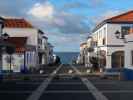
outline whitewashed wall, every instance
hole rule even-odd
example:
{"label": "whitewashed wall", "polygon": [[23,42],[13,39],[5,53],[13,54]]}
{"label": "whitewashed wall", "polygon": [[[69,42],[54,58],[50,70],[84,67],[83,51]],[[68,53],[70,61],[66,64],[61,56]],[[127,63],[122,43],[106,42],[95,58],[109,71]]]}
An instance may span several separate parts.
{"label": "whitewashed wall", "polygon": [[39,61],[38,60],[38,30],[34,28],[4,28],[3,31],[3,33],[5,33],[9,34],[10,37],[27,37],[28,38],[27,41],[27,45],[31,45],[36,46],[36,54],[35,55],[36,61],[33,62],[37,63],[34,65],[37,65]]}
{"label": "whitewashed wall", "polygon": [[[24,54],[13,54],[12,57],[11,69],[15,72],[20,72],[21,66],[24,66]],[[2,62],[3,66],[3,70],[10,70],[10,64],[8,60],[7,62],[7,58],[9,61],[10,56],[8,54],[4,54],[2,58],[3,59]]]}
{"label": "whitewashed wall", "polygon": [[[125,46],[125,66],[126,68],[133,69],[132,58],[133,44],[133,34],[129,34],[131,35],[127,35],[126,38],[126,39],[128,43],[126,43]],[[129,41],[130,42],[128,42],[128,41]]]}
{"label": "whitewashed wall", "polygon": [[93,40],[98,42],[98,46],[103,46],[103,39],[105,38],[107,41],[107,24],[104,25],[93,33],[92,32],[92,36]]}
{"label": "whitewashed wall", "polygon": [[4,28],[3,31],[3,33],[5,33],[9,34],[10,37],[28,37],[27,44],[32,45],[33,45],[37,46],[38,44],[38,30],[33,28]]}
{"label": "whitewashed wall", "polygon": [[26,52],[25,56],[26,54],[25,59],[26,62],[25,63],[27,68],[34,67],[36,67],[36,59],[35,55],[36,57],[35,52],[31,51],[27,51],[29,52]]}
{"label": "whitewashed wall", "polygon": [[[14,72],[20,72],[21,69],[24,65],[24,53],[16,53],[12,55],[11,68]],[[35,60],[36,60],[35,56],[35,52],[26,52],[25,59],[25,66],[26,64],[25,68],[26,66],[28,70],[30,67],[36,67],[35,64],[36,64]],[[10,59],[10,55],[6,54],[5,53],[2,57],[3,70],[10,70],[10,62],[6,60],[8,59],[9,60]]]}
{"label": "whitewashed wall", "polygon": [[107,45],[124,45],[123,41],[121,39],[117,39],[115,35],[116,30],[117,31],[121,32],[121,26],[123,25],[119,24],[107,24]]}

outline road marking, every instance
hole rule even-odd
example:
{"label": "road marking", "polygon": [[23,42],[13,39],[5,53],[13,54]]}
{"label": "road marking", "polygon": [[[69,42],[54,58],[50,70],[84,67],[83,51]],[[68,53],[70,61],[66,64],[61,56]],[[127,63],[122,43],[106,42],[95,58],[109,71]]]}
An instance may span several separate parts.
{"label": "road marking", "polygon": [[90,91],[88,90],[81,90],[83,91],[79,90],[51,90],[53,91],[49,90],[51,91],[46,91],[43,93],[90,93]]}
{"label": "road marking", "polygon": [[12,94],[21,94],[28,93],[32,93],[32,91],[0,91],[0,95],[1,93]]}
{"label": "road marking", "polygon": [[40,82],[31,82],[25,83],[27,82],[18,82],[15,84],[22,85],[38,85],[42,83]]}
{"label": "road marking", "polygon": [[95,82],[92,84],[98,85],[96,84],[101,85],[115,85],[119,83],[115,82]]}
{"label": "road marking", "polygon": [[62,66],[62,63],[59,67],[51,73],[49,78],[45,79],[41,85],[29,96],[27,100],[39,100],[40,97],[47,87],[48,85],[52,80],[56,73],[54,72],[56,71],[57,73]]}
{"label": "road marking", "polygon": [[133,93],[133,90],[103,90],[105,91],[100,91],[103,93]]}
{"label": "road marking", "polygon": [[80,82],[53,82],[52,85],[82,85],[84,83]]}
{"label": "road marking", "polygon": [[[95,98],[97,100],[108,100],[108,98],[103,95],[90,81],[86,78],[84,78],[80,77],[82,81],[87,87]],[[71,66],[77,73],[77,74],[81,75],[81,73],[78,69],[71,65]]]}

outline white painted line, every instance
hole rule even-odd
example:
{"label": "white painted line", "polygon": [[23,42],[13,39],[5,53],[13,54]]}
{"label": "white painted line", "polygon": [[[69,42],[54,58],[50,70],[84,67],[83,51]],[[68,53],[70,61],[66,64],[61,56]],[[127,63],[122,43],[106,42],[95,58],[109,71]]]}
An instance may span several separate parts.
{"label": "white painted line", "polygon": [[92,83],[95,84],[98,85],[96,84],[103,85],[115,85],[119,83],[116,82],[96,82]]}
{"label": "white painted line", "polygon": [[37,85],[42,83],[40,82],[27,82],[29,83],[23,82],[18,82],[15,84],[22,85]]}
{"label": "white painted line", "polygon": [[[84,78],[80,77],[82,81],[87,87],[95,98],[97,100],[108,100],[108,98],[103,95],[90,81],[86,78]],[[77,73],[78,74],[79,74],[80,76],[81,72],[80,73],[78,69],[75,69],[77,68],[71,65],[72,67]]]}
{"label": "white painted line", "polygon": [[27,100],[39,100],[40,97],[47,87],[48,85],[52,80],[56,73],[54,72],[56,71],[57,73],[62,66],[62,63],[55,71],[52,72],[54,73],[51,73],[49,78],[45,79],[41,85],[29,96]]}
{"label": "white painted line", "polygon": [[84,91],[78,90],[74,90],[76,91],[72,90],[66,90],[68,91],[64,90],[57,90],[59,91],[55,90],[51,90],[53,91],[46,91],[43,93],[90,93],[90,91],[89,90],[85,91],[84,89]]}
{"label": "white painted line", "polygon": [[106,90],[104,91],[100,91],[103,93],[133,93],[133,90]]}
{"label": "white painted line", "polygon": [[97,100],[108,100],[107,97],[106,97],[93,85],[89,80],[85,78],[81,78],[83,82],[91,92],[96,99]]}
{"label": "white painted line", "polygon": [[53,82],[52,85],[82,85],[84,83],[80,82]]}
{"label": "white painted line", "polygon": [[21,94],[28,93],[32,93],[32,91],[0,91],[0,95],[2,93],[4,93],[7,94],[5,93],[10,94]]}

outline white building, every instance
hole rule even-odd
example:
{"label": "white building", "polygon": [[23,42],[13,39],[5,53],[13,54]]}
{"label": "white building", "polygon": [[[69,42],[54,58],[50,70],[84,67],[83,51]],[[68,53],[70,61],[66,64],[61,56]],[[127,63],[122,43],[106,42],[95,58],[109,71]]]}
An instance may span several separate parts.
{"label": "white building", "polygon": [[87,52],[90,54],[94,54],[100,58],[102,58],[104,61],[99,62],[99,64],[103,62],[106,64],[101,66],[105,68],[124,68],[133,69],[133,11],[129,11],[129,12],[113,17],[105,20],[96,26],[94,30],[92,31],[91,38],[88,38],[87,43],[88,47],[90,48],[94,48],[94,51],[92,52]]}
{"label": "white building", "polygon": [[87,43],[85,42],[83,43],[81,43],[80,46],[80,53],[78,57],[77,62],[79,64],[86,64],[86,58],[87,54],[86,56],[87,51],[86,53]]}
{"label": "white building", "polygon": [[12,58],[13,60],[11,64],[7,63],[10,61],[8,61],[9,55],[5,54],[4,53],[1,61],[3,62],[1,63],[3,68],[1,69],[6,70],[12,70],[16,72],[20,72],[20,70],[24,68],[37,67],[41,64],[45,64],[49,63],[47,53],[48,53],[46,49],[47,49],[47,40],[48,38],[44,36],[44,33],[40,30],[39,30],[31,25],[31,24],[24,19],[4,18],[6,19],[2,18],[3,22],[3,26],[1,33],[4,34],[8,34],[10,38],[8,40],[9,42],[13,42],[16,48],[16,52],[12,55]]}

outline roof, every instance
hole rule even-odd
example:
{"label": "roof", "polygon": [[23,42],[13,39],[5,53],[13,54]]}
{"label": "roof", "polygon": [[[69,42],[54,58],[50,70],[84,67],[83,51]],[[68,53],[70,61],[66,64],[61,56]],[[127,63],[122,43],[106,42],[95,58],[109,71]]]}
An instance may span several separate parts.
{"label": "roof", "polygon": [[16,47],[16,51],[17,53],[21,53],[25,51],[26,50],[25,46],[27,41],[27,37],[9,37],[9,39],[7,41],[12,44]]}
{"label": "roof", "polygon": [[9,39],[7,41],[12,44],[16,46],[14,47],[25,47],[27,41],[27,37],[9,37]]}
{"label": "roof", "polygon": [[132,23],[133,23],[133,11],[129,11],[129,12],[124,13],[117,16],[115,16],[109,19],[106,19],[112,22],[122,22],[123,23],[124,22],[129,23],[127,22]]}
{"label": "roof", "polygon": [[44,36],[43,37],[43,38],[48,39],[48,37]]}
{"label": "roof", "polygon": [[5,18],[4,21],[4,27],[13,28],[33,28],[33,27],[29,22],[24,19],[8,18]]}
{"label": "roof", "polygon": [[86,45],[88,43],[85,42],[83,43],[81,43],[80,46]]}
{"label": "roof", "polygon": [[46,34],[40,29],[38,29],[38,32],[42,34]]}
{"label": "roof", "polygon": [[125,13],[112,17],[103,21],[99,24],[98,24],[94,30],[93,31],[93,32],[97,30],[99,28],[106,23],[113,23],[122,24],[120,23],[125,24],[133,24],[133,10],[131,11],[129,11]]}

